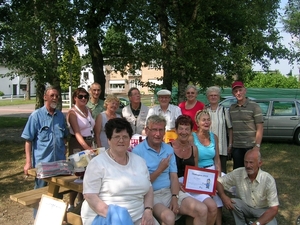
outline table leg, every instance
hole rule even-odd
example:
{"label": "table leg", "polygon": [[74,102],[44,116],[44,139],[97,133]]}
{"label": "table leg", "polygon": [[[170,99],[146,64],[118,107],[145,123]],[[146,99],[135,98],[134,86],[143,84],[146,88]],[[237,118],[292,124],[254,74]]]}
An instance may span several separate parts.
{"label": "table leg", "polygon": [[54,197],[59,198],[59,188],[61,188],[54,183],[50,182],[48,184],[48,195]]}

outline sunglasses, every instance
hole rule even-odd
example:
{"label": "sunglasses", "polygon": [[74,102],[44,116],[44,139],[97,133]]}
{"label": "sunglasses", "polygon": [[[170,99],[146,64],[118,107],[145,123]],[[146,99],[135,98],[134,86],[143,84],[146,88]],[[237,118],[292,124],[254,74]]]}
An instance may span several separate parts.
{"label": "sunglasses", "polygon": [[80,99],[84,99],[82,98],[88,99],[89,95],[78,95],[77,98]]}

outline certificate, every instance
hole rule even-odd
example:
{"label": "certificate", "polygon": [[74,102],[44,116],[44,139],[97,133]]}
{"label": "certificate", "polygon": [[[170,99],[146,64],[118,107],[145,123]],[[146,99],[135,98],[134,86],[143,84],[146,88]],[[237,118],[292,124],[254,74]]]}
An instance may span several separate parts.
{"label": "certificate", "polygon": [[202,194],[215,195],[216,190],[216,186],[218,174],[218,171],[209,169],[200,168],[192,166],[186,166],[185,169],[184,182],[183,180],[184,185],[184,189],[188,192],[192,192]]}

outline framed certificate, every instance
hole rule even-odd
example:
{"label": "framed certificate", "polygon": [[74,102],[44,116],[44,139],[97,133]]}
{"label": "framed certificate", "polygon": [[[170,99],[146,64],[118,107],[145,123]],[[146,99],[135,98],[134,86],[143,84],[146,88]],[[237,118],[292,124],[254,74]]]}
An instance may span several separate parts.
{"label": "framed certificate", "polygon": [[183,182],[184,186],[184,189],[188,192],[190,192],[202,194],[215,195],[216,189],[217,178],[218,176],[218,171],[209,169],[200,168],[192,166],[186,166],[185,169],[185,173]]}

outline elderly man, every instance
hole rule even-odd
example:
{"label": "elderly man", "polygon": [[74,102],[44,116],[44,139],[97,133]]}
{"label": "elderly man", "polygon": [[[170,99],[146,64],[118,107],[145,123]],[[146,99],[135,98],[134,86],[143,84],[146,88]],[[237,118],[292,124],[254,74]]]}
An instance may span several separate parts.
{"label": "elderly man", "polygon": [[90,94],[90,98],[86,106],[90,109],[91,109],[93,118],[96,119],[97,115],[104,111],[104,101],[99,98],[101,93],[101,86],[100,84],[95,82],[96,83],[91,84],[89,92]]}
{"label": "elderly man", "polygon": [[[236,169],[222,177],[218,177],[217,189],[225,207],[233,212],[236,225],[243,225],[248,224],[247,218],[256,218],[256,221],[251,223],[251,225],[278,225],[275,217],[278,212],[279,201],[278,200],[276,185],[274,178],[268,173],[260,169],[262,164],[260,151],[252,149],[245,154],[244,165],[246,166]],[[224,189],[229,190],[231,186],[236,186],[236,194],[237,198],[230,198],[224,193]]]}
{"label": "elderly man", "polygon": [[[40,162],[51,162],[66,159],[66,147],[65,149],[66,138],[68,134],[66,124],[65,117],[62,112],[56,109],[59,97],[59,93],[57,89],[51,86],[46,88],[44,95],[44,106],[41,108],[34,111],[30,116],[22,133],[21,137],[25,139],[25,150],[26,162],[24,168],[24,173],[28,176],[28,170],[33,167],[34,168]],[[46,182],[44,180],[35,178],[35,189],[37,189],[46,186]],[[36,210],[34,214],[35,217]]]}
{"label": "elderly man", "polygon": [[255,148],[253,149],[259,150],[262,139],[263,133],[263,117],[261,109],[258,104],[249,100],[246,96],[246,89],[241,81],[235,81],[232,85],[232,93],[236,98],[238,103],[231,105],[229,110],[231,122],[232,122],[232,129],[228,131],[232,133],[233,143],[229,143],[228,153],[232,153],[233,163],[234,161],[233,169],[243,167],[243,162],[245,153],[250,149]]}
{"label": "elderly man", "polygon": [[207,223],[207,208],[205,204],[194,199],[187,194],[181,191],[180,190],[177,174],[177,169],[175,157],[173,149],[170,145],[163,143],[163,139],[165,132],[166,121],[164,117],[159,115],[152,115],[147,119],[146,128],[147,139],[138,145],[132,151],[145,159],[150,175],[150,180],[151,180],[154,192],[154,196],[153,213],[160,223],[164,225],[174,225],[176,218],[181,215],[189,215],[193,220],[194,225],[203,225]]}
{"label": "elderly man", "polygon": [[128,92],[128,97],[130,101],[130,104],[122,109],[122,117],[125,118],[130,123],[133,130],[134,134],[142,134],[146,121],[146,119],[148,112],[148,107],[142,104],[141,101],[140,91],[136,87],[132,87]]}
{"label": "elderly man", "polygon": [[160,115],[164,116],[167,122],[166,123],[166,133],[164,139],[165,142],[168,143],[173,140],[177,139],[177,135],[175,131],[175,120],[176,120],[178,116],[182,115],[181,109],[177,106],[170,104],[171,98],[171,91],[170,91],[166,89],[163,89],[157,92],[157,94],[159,103],[160,104],[151,108],[150,108],[147,116],[147,120],[151,115]]}

